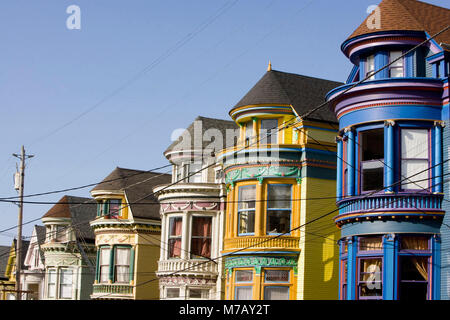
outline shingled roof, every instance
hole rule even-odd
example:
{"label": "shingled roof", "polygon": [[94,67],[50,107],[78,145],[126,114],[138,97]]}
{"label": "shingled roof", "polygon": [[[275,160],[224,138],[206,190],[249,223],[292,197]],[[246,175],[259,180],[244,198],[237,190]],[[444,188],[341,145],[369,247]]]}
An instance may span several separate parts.
{"label": "shingled roof", "polygon": [[[234,130],[239,128],[237,124],[233,121],[198,116],[186,129],[166,150],[164,154],[174,151],[193,150],[199,146],[204,149],[212,142],[205,139],[204,140],[203,133],[209,129],[215,129],[219,130],[222,134],[223,140],[223,148],[230,147],[234,144],[234,141],[227,142],[226,135],[226,131],[230,129]],[[197,121],[201,122],[201,131],[202,131],[200,135],[194,133],[195,129],[195,124]],[[187,139],[185,138],[190,137]]]}
{"label": "shingled roof", "polygon": [[[450,10],[445,8],[422,2],[414,0],[383,0],[378,6],[380,13],[380,29],[369,29],[366,23],[371,16],[370,14],[359,27],[349,36],[347,40],[351,39],[358,36],[383,31],[425,31],[431,36],[448,26],[450,21]],[[443,43],[450,44],[450,31],[447,31],[435,38],[438,43]]]}
{"label": "shingled roof", "polygon": [[70,218],[73,227],[76,231],[77,237],[82,236],[86,240],[94,240],[95,236],[89,224],[90,221],[95,219],[96,215],[96,201],[91,198],[78,197],[65,195],[42,217],[47,218],[51,217],[56,218]]}
{"label": "shingled roof", "polygon": [[[269,70],[264,75],[253,87],[233,108],[250,105],[278,104],[285,105],[291,105],[299,116],[301,116],[313,109],[325,101],[325,95],[331,90],[344,84],[344,83],[317,78],[301,75],[273,70]],[[334,113],[328,107],[324,106],[308,116],[306,120],[315,120],[338,123]]]}
{"label": "shingled roof", "polygon": [[134,218],[155,219],[160,220],[159,210],[159,206],[154,204],[142,205],[149,202],[153,203],[157,202],[157,198],[153,195],[153,188],[159,185],[166,184],[171,182],[171,175],[162,173],[116,167],[104,180],[90,191],[124,191],[130,206],[131,211]]}

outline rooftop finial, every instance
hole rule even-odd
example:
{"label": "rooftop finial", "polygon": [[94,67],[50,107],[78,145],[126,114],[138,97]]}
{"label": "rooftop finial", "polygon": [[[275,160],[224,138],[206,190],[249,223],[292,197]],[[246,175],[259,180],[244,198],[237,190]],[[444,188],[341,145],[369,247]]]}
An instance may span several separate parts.
{"label": "rooftop finial", "polygon": [[268,63],[267,71],[271,71],[272,69],[271,61],[269,59],[269,65]]}

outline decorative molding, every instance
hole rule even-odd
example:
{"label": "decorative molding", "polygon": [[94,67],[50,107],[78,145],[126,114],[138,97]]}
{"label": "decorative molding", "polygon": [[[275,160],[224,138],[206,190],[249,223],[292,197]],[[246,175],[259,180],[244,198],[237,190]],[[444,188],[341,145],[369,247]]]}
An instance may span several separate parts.
{"label": "decorative molding", "polygon": [[395,121],[393,120],[385,120],[384,122],[384,126],[393,126],[391,127],[395,126]]}
{"label": "decorative molding", "polygon": [[297,257],[272,257],[254,256],[249,257],[239,257],[225,258],[225,268],[229,268],[244,267],[252,266],[256,268],[272,266],[281,267],[297,267]]}
{"label": "decorative molding", "polygon": [[239,168],[232,170],[228,171],[225,175],[225,183],[228,184],[234,183],[239,180],[248,179],[252,179],[252,178],[260,180],[269,177],[301,177],[301,165],[295,166],[276,166],[266,165],[268,166],[245,167]]}

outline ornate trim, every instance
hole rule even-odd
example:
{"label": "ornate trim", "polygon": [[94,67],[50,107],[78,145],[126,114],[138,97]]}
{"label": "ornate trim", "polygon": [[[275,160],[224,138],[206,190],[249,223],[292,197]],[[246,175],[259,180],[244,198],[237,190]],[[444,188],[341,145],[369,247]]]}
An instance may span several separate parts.
{"label": "ornate trim", "polygon": [[225,258],[225,268],[229,268],[244,267],[252,266],[256,268],[271,266],[284,267],[297,267],[297,257],[271,257],[255,256],[250,257],[241,257]]}

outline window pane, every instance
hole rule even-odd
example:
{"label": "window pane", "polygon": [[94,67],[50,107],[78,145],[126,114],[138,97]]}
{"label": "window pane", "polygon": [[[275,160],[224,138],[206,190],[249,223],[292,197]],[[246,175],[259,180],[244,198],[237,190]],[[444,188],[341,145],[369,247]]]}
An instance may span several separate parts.
{"label": "window pane", "polygon": [[278,287],[266,286],[264,289],[264,299],[267,300],[289,300],[289,287]]}
{"label": "window pane", "polygon": [[401,129],[401,156],[404,160],[405,158],[412,159],[428,159],[428,130],[420,129]]}
{"label": "window pane", "polygon": [[65,269],[61,269],[60,274],[60,290],[59,294],[60,298],[72,298],[72,270]]}
{"label": "window pane", "polygon": [[248,121],[245,126],[245,137],[248,138],[252,137],[253,135],[253,121],[251,120],[252,121]]}
{"label": "window pane", "polygon": [[181,255],[181,239],[169,239],[169,257],[180,257]]}
{"label": "window pane", "polygon": [[406,280],[411,281],[428,281],[428,257],[401,257],[401,282]]}
{"label": "window pane", "polygon": [[256,186],[252,185],[253,186],[245,186],[239,187],[239,200],[238,209],[246,209],[255,208],[256,190]]}
{"label": "window pane", "polygon": [[124,265],[126,266],[116,266],[116,282],[123,283],[128,283],[130,280],[130,269],[128,265]]}
{"label": "window pane", "polygon": [[265,275],[265,282],[289,282],[289,270],[266,270],[264,271]]}
{"label": "window pane", "polygon": [[366,191],[377,190],[384,188],[384,166],[382,162],[377,160],[373,161],[361,162],[362,181],[362,191]]}
{"label": "window pane", "polygon": [[255,212],[253,211],[245,211],[239,213],[239,228],[238,233],[254,233],[255,219]]}
{"label": "window pane", "polygon": [[[391,62],[398,58],[402,56],[402,51],[391,51],[390,54],[390,62]],[[403,65],[403,59],[399,59],[399,60],[392,64],[391,67],[402,67]]]}
{"label": "window pane", "polygon": [[179,288],[167,288],[166,291],[166,297],[169,298],[178,298],[180,296],[180,292]]}
{"label": "window pane", "polygon": [[402,77],[404,76],[403,67],[399,67],[401,68],[390,68],[390,72],[389,70],[390,76],[391,78]]}
{"label": "window pane", "polygon": [[110,199],[109,202],[109,215],[118,215],[120,214],[121,200],[119,199]]}
{"label": "window pane", "polygon": [[277,143],[278,120],[276,119],[263,119],[262,121],[261,119],[260,140],[260,144],[266,144]]}
{"label": "window pane", "polygon": [[400,249],[403,250],[429,250],[429,239],[428,237],[416,236],[401,236],[400,243]]}
{"label": "window pane", "polygon": [[268,185],[268,205],[267,203],[268,208],[291,208],[291,185],[277,185],[272,184]]}
{"label": "window pane", "polygon": [[267,214],[267,233],[289,233],[290,231],[290,222],[291,212],[289,209],[288,211],[284,210],[269,210]]}
{"label": "window pane", "polygon": [[67,241],[66,240],[67,227],[63,226],[57,225],[55,231],[55,235],[56,241],[61,242]]}
{"label": "window pane", "polygon": [[181,236],[182,228],[182,217],[178,217],[174,218],[170,218],[169,221],[169,235],[172,236]]}
{"label": "window pane", "polygon": [[100,281],[101,283],[105,283],[109,281],[109,265],[105,265],[100,267]]}
{"label": "window pane", "polygon": [[100,252],[100,264],[103,265],[109,265],[110,255],[110,249],[104,249],[102,248]]}
{"label": "window pane", "polygon": [[382,250],[382,238],[378,236],[376,237],[362,237],[358,239],[359,241],[359,250],[363,251],[367,251]]}
{"label": "window pane", "polygon": [[238,270],[236,271],[235,272],[235,282],[251,282],[253,279],[253,271],[251,270]]}
{"label": "window pane", "polygon": [[189,166],[189,173],[187,174],[191,175],[191,174],[193,175],[189,177],[188,182],[201,182],[202,180],[202,171],[200,171],[202,168],[202,163],[191,163]]}
{"label": "window pane", "polygon": [[129,265],[130,255],[130,248],[117,248],[115,257],[116,259],[116,264],[123,265]]}
{"label": "window pane", "polygon": [[244,287],[240,286],[235,288],[235,300],[252,300],[252,287]]}
{"label": "window pane", "polygon": [[201,299],[208,299],[209,297],[209,290],[205,289],[189,289],[189,296],[190,298]]}
{"label": "window pane", "polygon": [[361,155],[362,157],[362,161],[372,160],[379,159],[384,159],[384,129],[376,129],[372,130],[363,131],[360,136],[361,140],[360,144],[362,149]]}
{"label": "window pane", "polygon": [[402,189],[424,189],[428,188],[428,160],[420,160],[412,159],[410,160],[402,160],[401,167],[402,176],[401,179],[406,181],[402,184]]}
{"label": "window pane", "polygon": [[360,281],[359,285],[360,289],[359,293],[360,297],[371,297],[382,298],[382,258],[374,258],[372,259],[364,259],[360,260]]}

